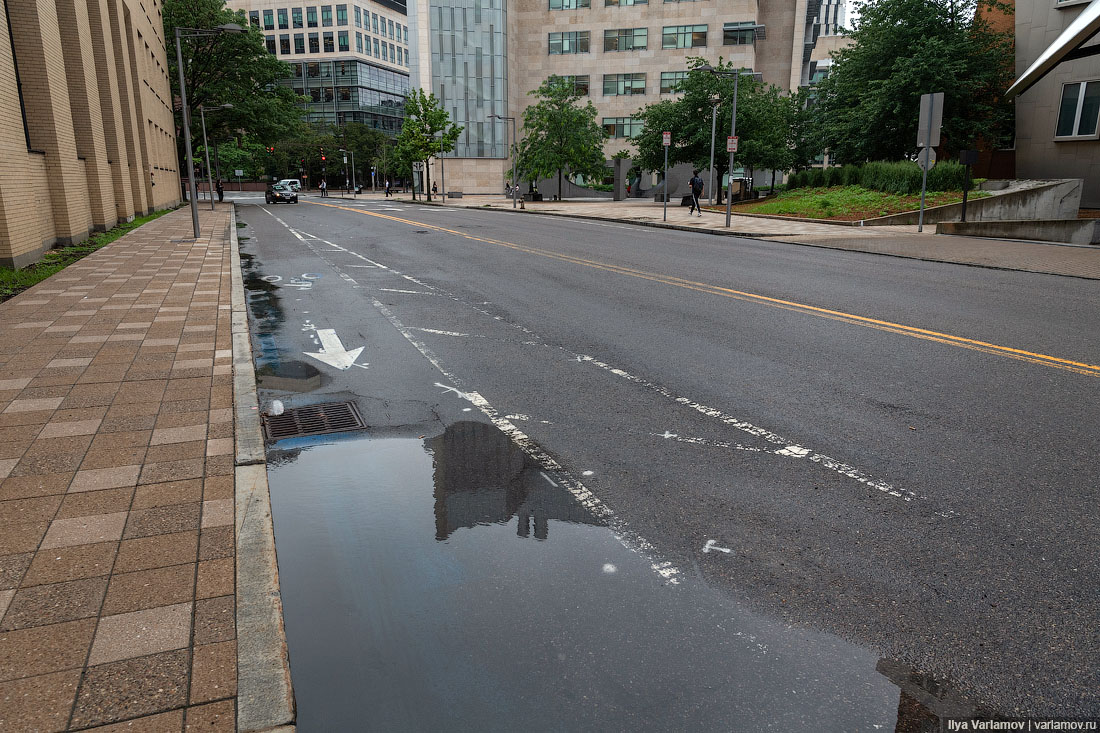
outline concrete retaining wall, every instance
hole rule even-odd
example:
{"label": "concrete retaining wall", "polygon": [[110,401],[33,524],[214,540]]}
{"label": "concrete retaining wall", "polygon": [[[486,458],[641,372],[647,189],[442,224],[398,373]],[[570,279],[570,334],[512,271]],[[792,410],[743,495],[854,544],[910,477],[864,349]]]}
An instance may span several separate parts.
{"label": "concrete retaining wall", "polygon": [[[967,218],[969,222],[989,221],[1010,221],[1030,219],[1049,220],[1075,220],[1081,204],[1083,185],[1082,179],[1065,179],[1039,182],[1033,187],[969,201],[967,207]],[[925,209],[924,222],[930,224],[945,222],[957,222],[961,220],[962,205],[959,203]],[[918,211],[865,220],[864,226],[903,225],[917,224],[919,220]]]}
{"label": "concrete retaining wall", "polygon": [[963,222],[945,222],[936,224],[936,234],[948,234],[964,236],[988,237],[1057,242],[1087,245],[1093,244],[1100,245],[1100,220],[1080,219],[1071,220],[1034,220]]}

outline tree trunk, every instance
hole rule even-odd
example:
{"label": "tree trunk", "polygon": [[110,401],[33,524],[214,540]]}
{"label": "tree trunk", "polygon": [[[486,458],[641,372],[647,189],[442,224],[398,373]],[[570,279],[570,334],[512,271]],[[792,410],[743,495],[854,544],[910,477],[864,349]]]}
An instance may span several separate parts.
{"label": "tree trunk", "polygon": [[770,191],[774,193],[775,185],[776,172],[773,168],[772,173]]}
{"label": "tree trunk", "polygon": [[430,173],[428,163],[428,161],[424,161],[424,188],[423,192],[426,197],[426,202],[431,202],[431,192]]}
{"label": "tree trunk", "polygon": [[558,192],[557,197],[560,202],[563,198],[562,177],[562,169],[558,168]]}

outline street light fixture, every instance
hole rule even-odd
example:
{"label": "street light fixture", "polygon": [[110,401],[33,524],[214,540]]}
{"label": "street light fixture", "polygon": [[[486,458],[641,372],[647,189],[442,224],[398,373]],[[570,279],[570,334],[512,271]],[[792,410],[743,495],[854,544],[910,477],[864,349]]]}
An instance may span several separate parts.
{"label": "street light fixture", "polygon": [[[762,80],[762,75],[758,72],[738,70],[734,71],[720,71],[706,64],[697,68],[698,71],[709,73],[717,77],[733,77],[735,81],[733,101],[731,115],[731,127],[730,138],[736,137],[736,117],[739,80],[741,76],[750,76],[758,81]],[[731,222],[732,192],[734,152],[730,150],[729,156],[727,201],[725,226],[730,228]]]}
{"label": "street light fixture", "polygon": [[190,133],[190,114],[186,94],[181,45],[181,37],[198,37],[219,35],[225,33],[241,33],[246,32],[244,28],[234,23],[229,23],[210,29],[175,27],[175,36],[177,63],[179,78],[186,153],[187,157],[189,193],[191,208],[194,237],[197,239],[200,235],[194,176],[194,166]]}
{"label": "street light fixture", "polygon": [[[204,148],[208,178],[208,190],[211,200],[211,210],[213,211],[215,207],[214,202],[214,188],[209,155],[209,149],[205,124],[205,109],[204,105],[200,105],[200,117],[202,125]],[[234,108],[231,103],[226,103],[215,107],[210,107],[211,111]]]}
{"label": "street light fixture", "polygon": [[487,118],[512,121],[512,177],[511,184],[512,190],[513,208],[515,209],[517,205],[517,195],[518,183],[516,179],[516,133],[515,129],[516,121],[516,117],[505,116],[494,114],[490,114]]}

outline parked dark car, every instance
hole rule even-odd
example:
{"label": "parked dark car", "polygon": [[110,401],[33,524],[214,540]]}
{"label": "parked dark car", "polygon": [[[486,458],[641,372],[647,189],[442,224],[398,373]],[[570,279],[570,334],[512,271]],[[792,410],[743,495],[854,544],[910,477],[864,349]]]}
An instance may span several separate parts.
{"label": "parked dark car", "polygon": [[287,203],[298,203],[298,194],[288,186],[283,184],[274,184],[268,186],[265,195],[265,199],[266,203],[271,204],[282,202]]}

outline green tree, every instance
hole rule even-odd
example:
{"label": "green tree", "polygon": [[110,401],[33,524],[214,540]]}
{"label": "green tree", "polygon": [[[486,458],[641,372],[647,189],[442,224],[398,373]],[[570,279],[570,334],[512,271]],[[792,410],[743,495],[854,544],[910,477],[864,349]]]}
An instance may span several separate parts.
{"label": "green tree", "polygon": [[449,114],[444,110],[434,94],[427,94],[420,88],[410,91],[405,103],[405,117],[402,124],[402,129],[396,140],[397,159],[410,164],[415,161],[425,161],[425,189],[430,202],[430,176],[426,163],[433,157],[437,157],[442,153],[454,150],[456,141],[464,128],[450,122]]}
{"label": "green tree", "polygon": [[[212,142],[245,133],[266,145],[282,138],[294,128],[302,116],[298,98],[291,89],[275,84],[278,79],[289,76],[292,68],[267,51],[261,31],[248,23],[243,11],[235,12],[226,8],[224,0],[165,0],[163,7],[163,25],[168,47],[169,74],[173,95],[178,99],[180,94],[174,40],[176,27],[209,29],[233,22],[246,28],[247,32],[183,38],[181,44],[189,104],[193,112],[192,134],[201,144],[201,130],[197,129],[199,106],[212,107],[228,103],[234,108],[206,115],[207,132]],[[182,131],[182,113],[177,113],[177,129]],[[182,132],[176,137],[182,142]]]}
{"label": "green tree", "polygon": [[866,0],[852,35],[854,44],[833,54],[834,63],[830,75],[816,86],[815,121],[821,127],[823,141],[841,163],[858,163],[870,160],[898,160],[916,153],[920,97],[923,93],[944,92],[943,129],[944,146],[952,152],[974,144],[979,137],[997,144],[1011,132],[1011,105],[1000,99],[1012,78],[1014,59],[1011,34],[995,32],[978,9],[997,6],[996,0]]}
{"label": "green tree", "polygon": [[557,173],[559,196],[562,190],[563,173],[588,176],[599,179],[606,175],[603,145],[607,133],[597,121],[598,112],[590,101],[583,107],[579,105],[579,96],[570,80],[551,75],[538,89],[531,92],[540,101],[527,107],[524,113],[523,128],[524,139],[519,146],[517,161],[517,175],[530,182],[538,178],[547,178]]}
{"label": "green tree", "polygon": [[[719,181],[728,171],[728,155],[722,142],[728,134],[735,86],[734,77],[717,76],[699,69],[708,61],[698,57],[689,57],[689,73],[678,86],[679,98],[663,100],[645,107],[634,116],[643,122],[642,131],[632,139],[638,150],[637,161],[642,168],[657,172],[663,170],[664,160],[662,131],[670,131],[669,164],[688,163],[701,169],[709,167],[711,144],[711,122],[714,106],[717,101],[715,168]],[[769,87],[743,74],[737,84],[737,132],[740,147],[734,162],[749,168],[771,168],[786,169],[791,158],[789,150],[793,102],[782,95],[778,87]],[[718,71],[731,72],[738,69],[720,58],[714,67]]]}

